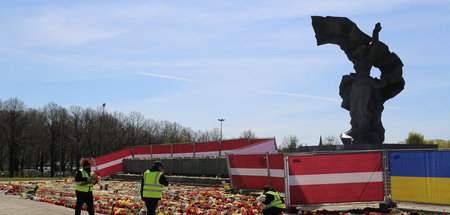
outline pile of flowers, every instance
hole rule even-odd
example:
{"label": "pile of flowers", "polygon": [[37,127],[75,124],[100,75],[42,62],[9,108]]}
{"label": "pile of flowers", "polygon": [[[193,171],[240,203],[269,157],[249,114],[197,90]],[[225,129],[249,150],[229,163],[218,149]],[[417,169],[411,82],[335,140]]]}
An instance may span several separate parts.
{"label": "pile of flowers", "polygon": [[[211,187],[176,185],[172,185],[164,188],[163,197],[159,204],[157,215],[172,214],[185,215],[198,214],[208,215],[217,214],[249,214],[260,214],[264,206],[257,201],[255,197],[250,195],[232,194],[225,191],[228,187]],[[140,197],[140,182],[108,181],[102,181],[94,187],[94,196],[95,212],[103,214],[125,215],[132,214],[146,214],[146,209],[145,204]],[[75,190],[75,182],[72,180],[39,181],[28,181],[0,182],[0,194],[13,195],[19,195],[22,199],[27,199],[54,204],[71,208],[75,208],[76,201]],[[403,215],[420,214],[424,214],[415,212],[408,213],[397,210],[384,210],[369,208],[362,210],[352,210],[344,212],[338,211],[330,211],[300,212],[309,215],[334,214],[344,215],[359,214],[377,215],[380,214],[399,214]]]}
{"label": "pile of flowers", "polygon": [[[163,197],[159,204],[157,213],[162,214],[260,214],[263,206],[261,203],[257,202],[254,196],[227,193],[223,187],[206,187],[179,185],[171,185],[168,187],[164,188]],[[130,214],[145,214],[145,205],[140,196],[140,182],[109,181],[103,181],[94,187],[94,199],[95,209],[96,213],[121,215]],[[74,190],[75,184],[73,180],[58,180],[54,181],[36,181],[0,182],[0,193],[12,195],[20,195],[21,198],[50,203],[67,207],[75,208],[76,198]]]}

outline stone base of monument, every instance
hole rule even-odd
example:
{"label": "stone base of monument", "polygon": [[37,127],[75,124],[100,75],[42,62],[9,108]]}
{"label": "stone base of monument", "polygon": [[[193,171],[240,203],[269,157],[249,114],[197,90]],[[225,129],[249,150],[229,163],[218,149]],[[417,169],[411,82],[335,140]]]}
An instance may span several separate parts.
{"label": "stone base of monument", "polygon": [[337,145],[315,146],[301,146],[298,148],[300,153],[301,152],[326,151],[332,151],[353,150],[382,150],[386,149],[395,150],[406,150],[421,149],[430,150],[437,149],[439,145],[429,144],[347,144],[345,145]]}

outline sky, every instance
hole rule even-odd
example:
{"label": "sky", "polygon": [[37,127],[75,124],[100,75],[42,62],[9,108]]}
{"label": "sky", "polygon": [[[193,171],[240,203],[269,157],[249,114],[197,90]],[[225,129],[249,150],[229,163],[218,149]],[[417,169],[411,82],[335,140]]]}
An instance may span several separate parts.
{"label": "sky", "polygon": [[[107,112],[139,112],[149,119],[173,121],[196,130],[209,130],[220,127],[219,118],[223,118],[223,139],[238,138],[243,130],[251,130],[259,137],[275,137],[278,144],[282,144],[284,137],[295,135],[305,145],[317,145],[321,135],[338,137],[340,133],[350,129],[350,114],[340,106],[339,86],[342,76],[353,72],[352,64],[338,46],[329,44],[317,46],[310,16],[346,16],[356,23],[361,30],[370,35],[376,22],[381,22],[380,39],[404,62],[403,73],[406,84],[402,92],[386,102],[382,118],[386,143],[395,143],[405,140],[409,132],[420,132],[428,139],[450,139],[450,41],[450,1],[424,0],[380,0],[376,1],[336,0],[305,1],[301,0],[260,0],[174,1],[100,0],[94,1],[70,0],[46,1],[0,1],[0,99],[19,98],[29,108],[41,108],[51,101],[66,108],[75,105],[88,108],[99,108],[105,102]],[[380,76],[379,69],[373,68],[372,77]]]}

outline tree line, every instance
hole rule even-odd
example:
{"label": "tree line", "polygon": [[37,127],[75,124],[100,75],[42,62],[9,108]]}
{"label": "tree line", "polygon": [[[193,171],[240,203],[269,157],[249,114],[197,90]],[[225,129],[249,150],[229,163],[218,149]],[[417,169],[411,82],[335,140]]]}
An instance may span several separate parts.
{"label": "tree line", "polygon": [[411,144],[433,144],[438,145],[438,149],[441,150],[449,150],[450,148],[450,140],[436,139],[425,139],[423,134],[416,132],[412,131],[414,132],[410,132],[404,142],[400,142],[400,143]]}
{"label": "tree line", "polygon": [[[65,172],[70,170],[74,167],[79,168],[79,160],[84,157],[96,157],[117,151],[124,148],[142,145],[151,145],[160,144],[216,141],[220,139],[220,131],[217,127],[211,130],[197,131],[174,122],[147,119],[141,114],[137,112],[131,112],[127,115],[120,112],[109,113],[105,108],[105,104],[95,109],[76,106],[65,108],[53,102],[47,104],[41,108],[27,108],[23,101],[17,98],[11,98],[4,101],[0,100],[0,171],[8,171],[10,177],[14,177],[16,173],[25,169],[38,169],[42,174],[46,166],[50,167],[50,176],[54,177],[57,171]],[[252,130],[242,132],[240,137],[255,136]]]}

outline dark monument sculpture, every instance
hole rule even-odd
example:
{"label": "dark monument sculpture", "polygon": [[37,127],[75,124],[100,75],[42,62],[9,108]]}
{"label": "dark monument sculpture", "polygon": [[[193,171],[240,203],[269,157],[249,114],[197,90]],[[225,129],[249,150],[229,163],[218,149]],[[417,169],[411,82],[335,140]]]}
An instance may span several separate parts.
{"label": "dark monument sculpture", "polygon": [[[382,144],[384,140],[384,135],[385,131],[381,121],[381,115],[384,108],[384,102],[400,93],[404,88],[405,83],[402,74],[403,63],[397,55],[389,51],[388,46],[379,41],[379,33],[381,29],[381,23],[376,24],[371,37],[364,33],[350,19],[343,17],[328,17],[312,16],[312,24],[316,35],[317,45],[321,45],[329,43],[339,45],[353,64],[355,72],[343,76],[341,81],[339,94],[343,100],[341,106],[350,112],[351,120],[351,130],[341,133],[341,138],[344,144]],[[372,66],[378,68],[381,73],[380,78],[371,77],[370,73]]]}

